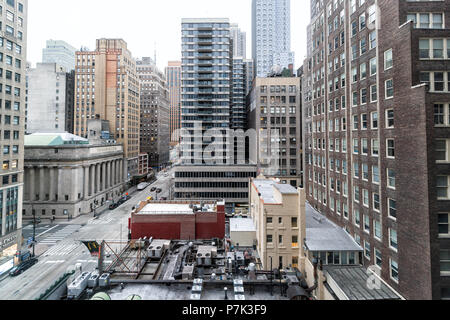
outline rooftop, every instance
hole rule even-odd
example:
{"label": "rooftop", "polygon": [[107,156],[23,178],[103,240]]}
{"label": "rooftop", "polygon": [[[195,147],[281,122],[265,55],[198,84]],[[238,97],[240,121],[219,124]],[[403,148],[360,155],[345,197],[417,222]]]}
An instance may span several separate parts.
{"label": "rooftop", "polygon": [[136,210],[136,214],[141,215],[162,215],[160,214],[169,215],[191,215],[197,212],[210,212],[212,213],[217,211],[217,204],[222,204],[224,203],[210,202],[197,202],[193,201],[189,202],[177,201],[146,201],[140,203],[140,207]]}
{"label": "rooftop", "polygon": [[233,232],[256,232],[256,228],[252,218],[230,218],[230,231]]}
{"label": "rooftop", "polygon": [[298,194],[297,189],[290,185],[277,183],[276,181],[268,179],[254,179],[253,183],[257,189],[257,190],[261,195],[261,197],[266,204],[275,204],[279,202],[274,199],[274,191],[275,187],[282,195],[291,195]]}
{"label": "rooftop", "polygon": [[318,212],[306,202],[306,245],[309,251],[361,251],[363,250],[356,242],[346,231],[335,224]]}
{"label": "rooftop", "polygon": [[85,145],[89,144],[88,140],[72,134],[68,133],[36,133],[25,136],[24,143],[25,146],[55,146],[84,144]]}
{"label": "rooftop", "polygon": [[[372,283],[370,277],[373,277],[372,273],[364,268],[359,266],[355,267],[343,266],[333,266],[331,267],[324,267],[325,272],[329,275],[326,277],[331,287],[333,280],[342,292],[334,292],[341,300],[345,299],[352,300],[400,300],[401,298],[381,280],[378,287],[375,282],[372,287],[367,284]],[[332,279],[331,284],[329,277]]]}

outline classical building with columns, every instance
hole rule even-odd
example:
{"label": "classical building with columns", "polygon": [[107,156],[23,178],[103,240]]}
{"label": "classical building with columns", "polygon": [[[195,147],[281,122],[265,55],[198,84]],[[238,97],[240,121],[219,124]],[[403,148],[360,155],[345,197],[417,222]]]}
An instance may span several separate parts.
{"label": "classical building with columns", "polygon": [[70,219],[81,215],[97,213],[102,211],[122,196],[125,188],[124,155],[123,145],[112,143],[99,143],[66,133],[58,134],[38,134],[25,136],[25,179],[23,213],[23,220],[32,219],[34,213],[43,219]]}

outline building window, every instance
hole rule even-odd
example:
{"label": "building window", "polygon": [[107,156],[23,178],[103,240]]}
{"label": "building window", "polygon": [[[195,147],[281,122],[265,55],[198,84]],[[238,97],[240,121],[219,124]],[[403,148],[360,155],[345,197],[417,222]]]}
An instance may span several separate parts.
{"label": "building window", "polygon": [[374,193],[373,196],[373,209],[378,212],[380,211],[380,195],[376,193]]}
{"label": "building window", "polygon": [[386,110],[386,127],[387,129],[394,128],[394,110],[392,109],[388,109],[390,110]]}
{"label": "building window", "polygon": [[441,275],[445,276],[449,276],[450,274],[450,250],[446,249],[447,250],[440,250],[440,269]]}
{"label": "building window", "polygon": [[374,249],[375,257],[375,261],[376,265],[380,268],[382,267],[382,256],[381,251],[376,248]]}
{"label": "building window", "polygon": [[364,253],[365,257],[369,260],[371,260],[371,247],[370,243],[369,243],[366,241],[364,241]]}
{"label": "building window", "polygon": [[449,184],[450,176],[437,176],[437,194],[438,200],[446,200],[450,199],[449,188]]}
{"label": "building window", "polygon": [[396,201],[392,199],[388,199],[388,203],[389,217],[396,219],[397,218],[396,209]]}
{"label": "building window", "polygon": [[448,162],[450,158],[449,154],[449,150],[450,140],[445,140],[438,139],[436,142],[435,148],[436,160],[438,163]]}
{"label": "building window", "polygon": [[271,243],[269,244],[273,243],[273,236],[271,235],[267,235],[267,243]]}
{"label": "building window", "polygon": [[439,213],[438,216],[438,221],[439,237],[446,238],[450,237],[450,223],[449,225],[450,218],[450,214],[448,213]]}
{"label": "building window", "polygon": [[399,280],[399,273],[398,264],[395,260],[391,259],[390,260],[390,273],[391,279],[392,279],[396,282],[400,281]]}
{"label": "building window", "polygon": [[386,81],[385,82],[385,98],[388,99],[393,98],[394,94],[394,90],[393,81],[394,80],[390,79]]}
{"label": "building window", "polygon": [[392,49],[388,49],[390,50],[385,51],[384,56],[384,62],[385,70],[387,70],[393,67],[393,56]]}
{"label": "building window", "polygon": [[395,189],[395,170],[387,168],[387,184],[389,188]]}
{"label": "building window", "polygon": [[435,126],[450,126],[450,106],[447,102],[447,104],[443,103],[435,103],[434,106],[434,120]]}
{"label": "building window", "polygon": [[389,229],[389,242],[390,248],[397,252],[398,249],[397,232],[397,231],[393,229]]}
{"label": "building window", "polygon": [[393,139],[387,139],[386,147],[387,149],[387,157],[390,158],[395,158],[395,140]]}
{"label": "building window", "polygon": [[375,219],[374,222],[374,237],[379,240],[381,240],[382,236],[382,232],[381,223],[380,221]]}

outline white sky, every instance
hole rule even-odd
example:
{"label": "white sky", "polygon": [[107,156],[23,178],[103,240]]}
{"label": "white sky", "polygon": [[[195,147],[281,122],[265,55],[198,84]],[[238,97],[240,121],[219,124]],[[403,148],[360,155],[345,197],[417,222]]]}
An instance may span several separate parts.
{"label": "white sky", "polygon": [[[231,23],[238,23],[242,31],[247,31],[247,58],[251,58],[251,0],[96,0],[29,0],[28,49],[27,60],[34,65],[42,60],[42,51],[47,39],[64,40],[79,50],[83,45],[91,50],[95,50],[95,39],[100,38],[122,38],[128,43],[128,47],[135,58],[146,56],[153,57],[156,43],[157,57],[157,64],[162,71],[167,64],[167,60],[181,60],[181,18],[229,18]],[[310,0],[291,0],[291,50],[296,53],[296,69],[302,65],[306,51],[306,28],[309,21],[309,12]]]}

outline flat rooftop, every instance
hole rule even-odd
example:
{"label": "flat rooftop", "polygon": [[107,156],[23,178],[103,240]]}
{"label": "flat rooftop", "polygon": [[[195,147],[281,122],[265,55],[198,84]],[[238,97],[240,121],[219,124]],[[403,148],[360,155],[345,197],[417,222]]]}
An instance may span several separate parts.
{"label": "flat rooftop", "polygon": [[324,269],[328,276],[332,278],[334,282],[338,285],[345,297],[349,300],[400,300],[401,298],[390,288],[382,281],[379,282],[379,286],[374,285],[373,287],[369,288],[368,283],[372,283],[369,278],[373,275],[363,267],[355,266],[357,267],[343,266],[325,266]]}
{"label": "flat rooftop", "polygon": [[253,182],[261,196],[265,204],[274,204],[279,203],[274,199],[274,194],[275,188],[283,195],[294,195],[298,194],[297,189],[290,185],[286,184],[277,183],[276,181],[272,180],[258,179],[254,179]]}
{"label": "flat rooftop", "polygon": [[315,251],[319,252],[328,251],[364,251],[349,234],[343,229],[332,222],[313,208],[307,201],[306,204],[306,245],[309,251]]}
{"label": "flat rooftop", "polygon": [[162,215],[160,214],[169,215],[192,215],[198,212],[208,212],[213,213],[217,211],[216,205],[222,203],[217,203],[207,202],[209,203],[183,202],[169,201],[165,202],[159,201],[150,201],[142,207],[142,209],[137,210],[136,214],[141,215]]}
{"label": "flat rooftop", "polygon": [[230,218],[230,231],[233,232],[256,232],[256,228],[253,219],[249,218]]}

